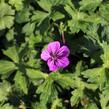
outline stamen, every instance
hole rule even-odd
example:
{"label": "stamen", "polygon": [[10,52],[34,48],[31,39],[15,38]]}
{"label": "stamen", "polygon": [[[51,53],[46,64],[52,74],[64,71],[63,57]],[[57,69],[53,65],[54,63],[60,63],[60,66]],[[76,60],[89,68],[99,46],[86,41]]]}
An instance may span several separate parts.
{"label": "stamen", "polygon": [[52,54],[51,56],[53,60],[57,60],[57,54]]}

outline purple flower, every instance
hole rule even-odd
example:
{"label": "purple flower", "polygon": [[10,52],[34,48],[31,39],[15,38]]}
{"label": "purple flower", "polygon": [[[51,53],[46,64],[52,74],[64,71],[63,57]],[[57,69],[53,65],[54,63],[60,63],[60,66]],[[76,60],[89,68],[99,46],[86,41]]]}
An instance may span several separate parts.
{"label": "purple flower", "polygon": [[69,61],[68,57],[70,52],[69,48],[66,46],[65,45],[61,47],[60,44],[60,42],[56,41],[54,42],[49,43],[47,49],[46,48],[43,52],[42,50],[41,56],[41,60],[42,59],[45,61],[47,61],[47,65],[48,65],[50,71],[55,71],[59,69],[60,68],[64,68],[68,66],[69,65]]}

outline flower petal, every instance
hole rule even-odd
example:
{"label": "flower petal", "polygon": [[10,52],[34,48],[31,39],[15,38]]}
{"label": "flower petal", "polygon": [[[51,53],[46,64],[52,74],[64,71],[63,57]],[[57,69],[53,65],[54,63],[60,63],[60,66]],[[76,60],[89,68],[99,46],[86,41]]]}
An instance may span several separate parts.
{"label": "flower petal", "polygon": [[48,50],[49,52],[55,54],[53,53],[57,53],[57,52],[60,48],[60,43],[57,41],[53,42],[52,42],[48,44]]}
{"label": "flower petal", "polygon": [[63,58],[57,59],[56,64],[59,68],[64,68],[68,66],[70,62],[69,62],[68,58],[64,57]]}
{"label": "flower petal", "polygon": [[59,49],[58,54],[58,56],[61,57],[68,57],[70,53],[70,51],[68,47],[67,46],[63,46]]}
{"label": "flower petal", "polygon": [[43,50],[45,51],[42,51],[41,55],[41,59],[44,59],[42,60],[47,61],[50,57],[50,55],[48,51],[47,50]]}
{"label": "flower petal", "polygon": [[58,70],[58,66],[56,66],[55,61],[51,59],[49,59],[47,63],[50,71],[54,71]]}

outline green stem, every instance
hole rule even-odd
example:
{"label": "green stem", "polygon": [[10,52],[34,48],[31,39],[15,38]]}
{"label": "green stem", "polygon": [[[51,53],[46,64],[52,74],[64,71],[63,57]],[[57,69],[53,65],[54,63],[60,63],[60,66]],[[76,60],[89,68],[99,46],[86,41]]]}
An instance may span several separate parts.
{"label": "green stem", "polygon": [[62,31],[62,40],[65,45],[65,38],[64,31]]}

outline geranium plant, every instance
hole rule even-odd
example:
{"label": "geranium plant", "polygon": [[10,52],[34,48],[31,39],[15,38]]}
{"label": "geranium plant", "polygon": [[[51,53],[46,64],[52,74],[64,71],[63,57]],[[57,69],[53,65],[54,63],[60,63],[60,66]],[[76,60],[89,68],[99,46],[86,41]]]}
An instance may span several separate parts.
{"label": "geranium plant", "polygon": [[109,109],[109,0],[0,0],[0,109]]}

